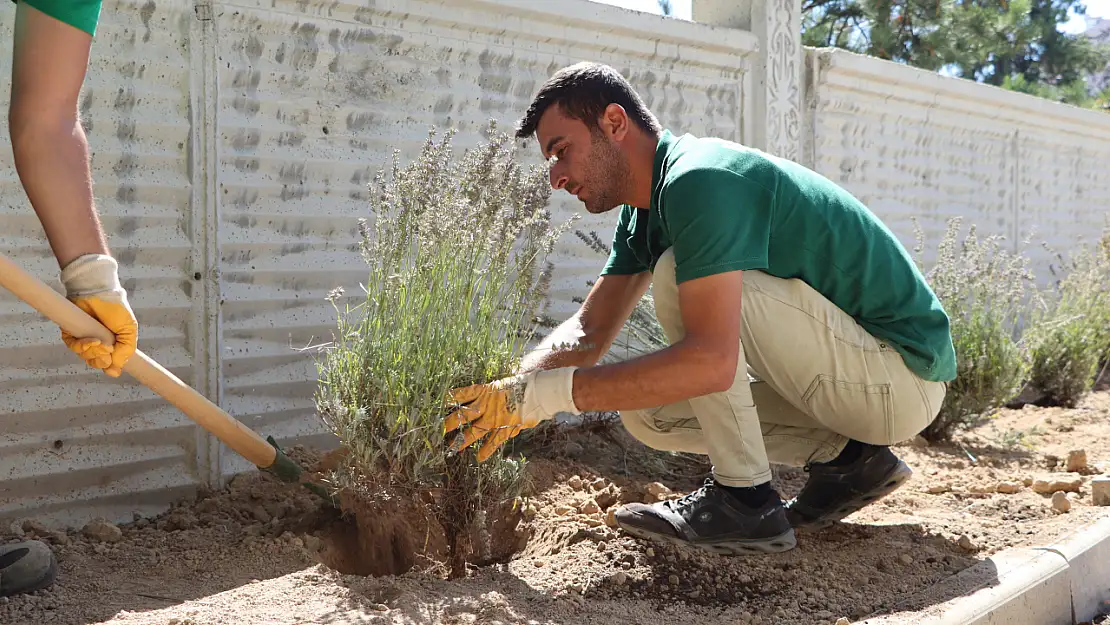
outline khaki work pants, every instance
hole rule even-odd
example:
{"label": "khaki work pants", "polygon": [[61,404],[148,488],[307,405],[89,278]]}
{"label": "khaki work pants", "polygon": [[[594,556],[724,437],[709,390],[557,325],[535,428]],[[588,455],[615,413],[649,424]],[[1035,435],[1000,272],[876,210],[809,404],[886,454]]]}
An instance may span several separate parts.
{"label": "khaki work pants", "polygon": [[[714,466],[714,477],[726,486],[752,486],[771,480],[769,462],[794,466],[834,459],[850,439],[877,445],[888,445],[913,438],[936,417],[947,389],[945,383],[925,381],[907,368],[898,352],[866,331],[852,318],[803,281],[779,279],[760,271],[745,271],[742,283],[742,319],[740,357],[733,385],[725,392],[715,393],[648,410],[621,411],[621,421],[631,434],[648,446],[662,450],[707,454]],[[658,320],[672,345],[684,336],[678,298],[673,251],[667,250],[656,265],[652,288]]]}

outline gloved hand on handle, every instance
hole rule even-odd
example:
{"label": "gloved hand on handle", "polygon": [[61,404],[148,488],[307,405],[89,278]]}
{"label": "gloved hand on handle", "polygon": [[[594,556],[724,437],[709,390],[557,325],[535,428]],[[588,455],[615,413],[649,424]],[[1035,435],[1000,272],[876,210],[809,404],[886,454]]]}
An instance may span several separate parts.
{"label": "gloved hand on handle", "polygon": [[537,370],[484,384],[478,384],[453,390],[450,399],[458,405],[445,419],[445,433],[451,432],[466,424],[471,424],[459,437],[454,445],[456,450],[465,449],[485,435],[490,434],[478,451],[478,462],[486,460],[495,450],[523,429],[533,427],[561,412],[580,414],[572,398],[572,382],[576,367],[561,367],[548,370]]}
{"label": "gloved hand on handle", "polygon": [[83,358],[89,366],[101,369],[112,378],[120,376],[124,365],[137,350],[138,324],[118,277],[118,264],[113,257],[101,254],[87,254],[77,258],[62,269],[61,278],[68,299],[115,334],[115,345],[105,346],[96,338],[79,338],[63,330],[62,338],[67,347]]}

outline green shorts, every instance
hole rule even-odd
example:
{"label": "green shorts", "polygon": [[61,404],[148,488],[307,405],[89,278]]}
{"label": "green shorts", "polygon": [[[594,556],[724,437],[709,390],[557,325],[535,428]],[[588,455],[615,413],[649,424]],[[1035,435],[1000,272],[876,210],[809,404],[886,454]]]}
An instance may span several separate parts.
{"label": "green shorts", "polygon": [[46,14],[62,22],[77,28],[94,36],[101,12],[102,0],[13,0],[13,2],[21,1]]}

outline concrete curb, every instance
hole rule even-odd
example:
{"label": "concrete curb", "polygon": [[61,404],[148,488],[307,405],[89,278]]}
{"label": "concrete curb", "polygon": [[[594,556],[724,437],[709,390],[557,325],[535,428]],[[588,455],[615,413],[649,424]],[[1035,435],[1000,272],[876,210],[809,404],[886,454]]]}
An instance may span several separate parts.
{"label": "concrete curb", "polygon": [[1005,550],[901,602],[891,613],[857,622],[856,625],[1025,625],[1072,625],[1090,620],[1097,615],[1101,602],[1110,598],[1110,514],[1095,522],[1075,530],[1056,543],[1045,547],[1024,547]]}

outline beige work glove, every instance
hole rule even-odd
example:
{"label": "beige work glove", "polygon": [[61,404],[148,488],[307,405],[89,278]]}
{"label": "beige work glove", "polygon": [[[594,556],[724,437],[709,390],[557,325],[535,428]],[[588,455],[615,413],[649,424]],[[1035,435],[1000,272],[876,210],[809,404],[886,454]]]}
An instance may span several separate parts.
{"label": "beige work glove", "polygon": [[62,338],[67,347],[79,355],[90,367],[99,368],[112,377],[120,376],[124,365],[137,350],[138,324],[118,277],[118,265],[114,257],[98,254],[86,254],[69,263],[61,272],[61,279],[67,298],[115,334],[114,346],[103,345],[99,339],[88,337],[81,339],[62,329]]}
{"label": "beige work glove", "polygon": [[477,384],[453,390],[450,395],[455,408],[445,419],[445,434],[453,431],[465,424],[470,424],[453,445],[456,450],[465,449],[485,435],[490,434],[478,451],[478,462],[486,460],[495,450],[523,429],[534,427],[543,421],[551,419],[559,412],[580,414],[572,398],[572,382],[576,367],[564,367],[548,370],[537,370],[484,384]]}

